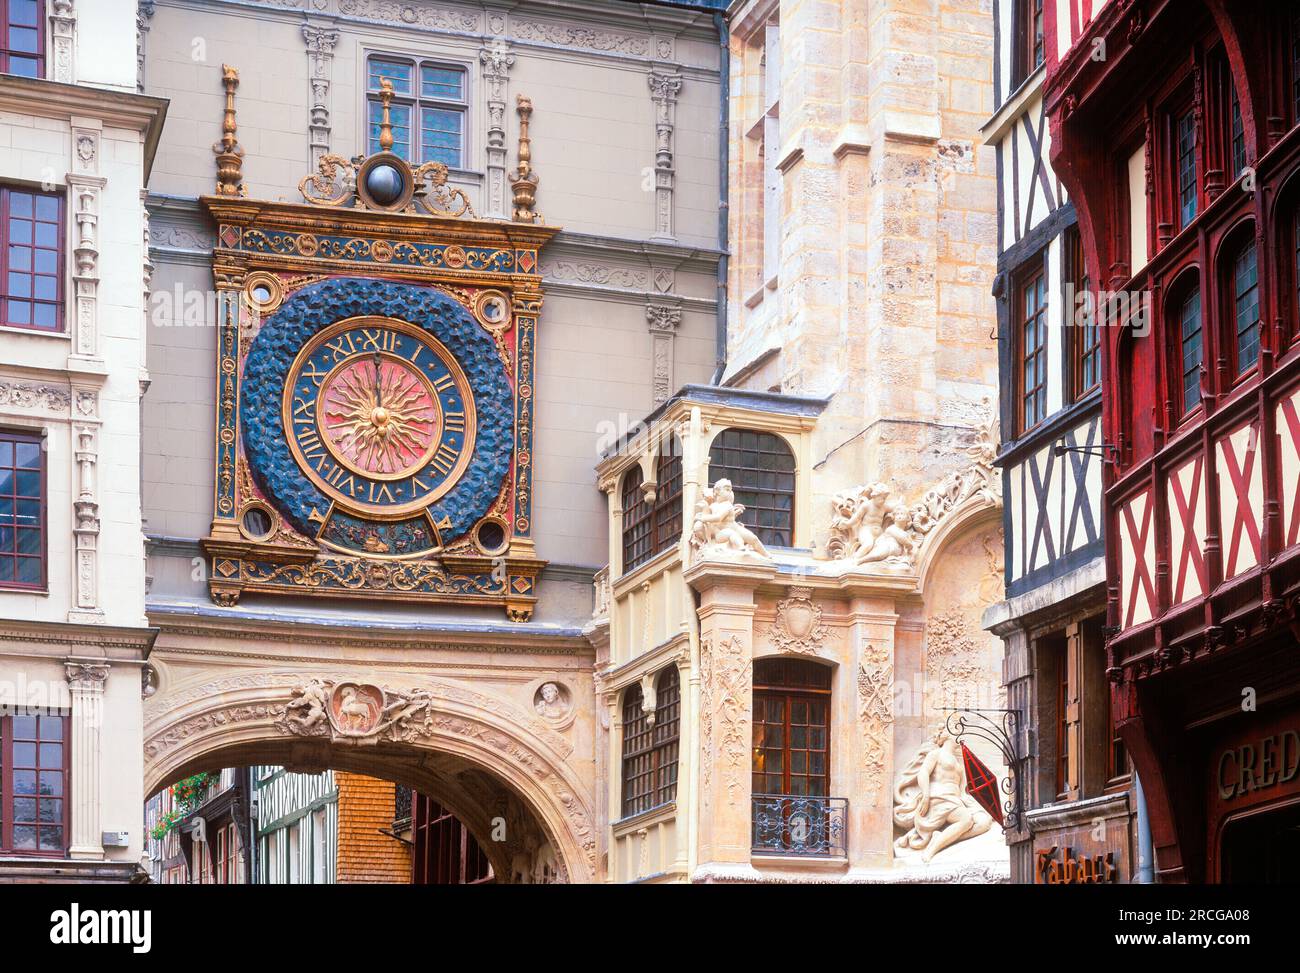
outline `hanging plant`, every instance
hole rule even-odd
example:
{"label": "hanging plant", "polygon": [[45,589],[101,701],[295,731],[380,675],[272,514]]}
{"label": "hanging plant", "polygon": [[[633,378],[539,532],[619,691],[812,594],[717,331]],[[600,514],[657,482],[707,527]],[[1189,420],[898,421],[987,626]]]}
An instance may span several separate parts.
{"label": "hanging plant", "polygon": [[173,801],[173,809],[162,814],[157,823],[150,831],[151,837],[160,841],[175,828],[184,817],[201,804],[208,788],[215,781],[215,776],[209,773],[200,773],[183,779],[173,784],[169,790]]}

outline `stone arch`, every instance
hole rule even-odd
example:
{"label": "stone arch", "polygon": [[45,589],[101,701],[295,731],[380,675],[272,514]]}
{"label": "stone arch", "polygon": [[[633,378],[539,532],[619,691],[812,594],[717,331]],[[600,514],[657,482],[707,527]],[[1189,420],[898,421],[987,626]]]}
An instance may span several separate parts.
{"label": "stone arch", "polygon": [[285,711],[297,688],[312,677],[332,682],[365,682],[353,673],[285,668],[229,671],[160,691],[146,701],[144,735],[145,792],[149,794],[188,774],[253,763],[276,764],[303,771],[335,769],[384,777],[432,795],[459,817],[483,846],[499,875],[510,876],[512,841],[503,846],[490,840],[492,819],[497,816],[531,818],[555,851],[562,874],[571,882],[591,882],[597,878],[597,832],[595,815],[584,799],[581,783],[567,760],[573,749],[562,736],[506,700],[447,680],[425,680],[417,688],[431,697],[427,719],[398,739],[358,742],[298,734],[285,726]]}

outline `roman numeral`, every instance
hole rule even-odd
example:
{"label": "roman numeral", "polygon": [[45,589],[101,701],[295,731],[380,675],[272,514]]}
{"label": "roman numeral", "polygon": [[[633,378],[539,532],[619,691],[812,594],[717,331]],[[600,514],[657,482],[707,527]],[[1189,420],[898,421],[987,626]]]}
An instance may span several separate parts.
{"label": "roman numeral", "polygon": [[444,427],[447,432],[464,432],[465,428],[465,413],[462,411],[446,412],[444,419]]}
{"label": "roman numeral", "polygon": [[309,359],[302,371],[301,375],[311,381],[318,390],[328,373],[319,370],[315,362]]}
{"label": "roman numeral", "polygon": [[363,348],[369,350],[391,351],[395,349],[397,336],[395,332],[379,329],[366,329],[362,331],[364,338]]}
{"label": "roman numeral", "polygon": [[453,388],[455,384],[454,380],[450,374],[445,373],[434,381],[433,384],[437,392],[443,393]]}
{"label": "roman numeral", "polygon": [[369,485],[369,497],[368,499],[370,503],[395,503],[395,498],[387,483],[377,484],[372,481]]}
{"label": "roman numeral", "polygon": [[354,476],[349,473],[341,466],[335,465],[333,469],[325,478],[330,485],[341,491],[346,491],[355,496],[358,486]]}
{"label": "roman numeral", "polygon": [[437,470],[444,476],[448,475],[455,465],[458,458],[457,452],[444,443],[439,446],[437,451],[430,461],[430,465]]}

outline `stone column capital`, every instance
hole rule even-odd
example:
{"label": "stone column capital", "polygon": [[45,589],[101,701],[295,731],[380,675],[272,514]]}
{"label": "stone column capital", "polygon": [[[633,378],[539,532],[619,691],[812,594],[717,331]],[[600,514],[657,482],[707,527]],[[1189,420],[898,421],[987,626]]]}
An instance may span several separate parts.
{"label": "stone column capital", "polygon": [[65,664],[66,678],[73,692],[94,693],[102,693],[111,667],[107,664],[79,662],[66,659]]}

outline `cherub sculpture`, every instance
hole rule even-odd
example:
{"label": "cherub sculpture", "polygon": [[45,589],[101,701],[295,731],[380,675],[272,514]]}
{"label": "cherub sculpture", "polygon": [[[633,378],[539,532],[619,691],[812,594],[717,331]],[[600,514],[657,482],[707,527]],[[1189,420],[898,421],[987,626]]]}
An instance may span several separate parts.
{"label": "cherub sculpture", "polygon": [[712,487],[705,490],[696,505],[690,543],[697,559],[708,557],[727,559],[757,557],[767,559],[769,555],[759,538],[737,519],[746,510],[742,504],[736,504],[731,482],[721,478]]}

